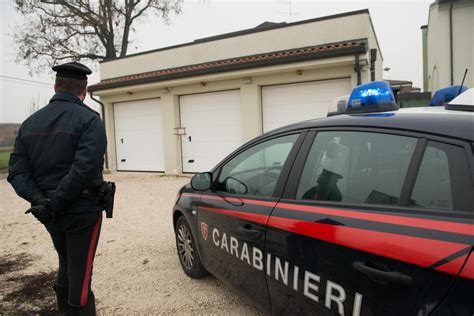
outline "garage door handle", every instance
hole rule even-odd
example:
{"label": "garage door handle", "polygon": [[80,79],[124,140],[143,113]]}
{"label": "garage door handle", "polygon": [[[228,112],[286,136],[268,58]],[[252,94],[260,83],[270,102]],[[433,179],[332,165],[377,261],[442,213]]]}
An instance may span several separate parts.
{"label": "garage door handle", "polygon": [[412,281],[412,277],[397,271],[386,271],[380,270],[376,268],[371,267],[362,262],[353,262],[354,269],[362,273],[367,275],[368,277],[374,281],[384,283],[391,283],[403,285],[411,285]]}
{"label": "garage door handle", "polygon": [[191,136],[188,136],[189,143],[190,142],[191,142],[192,139]]}
{"label": "garage door handle", "polygon": [[120,140],[123,145],[123,138],[120,139],[122,140]]}
{"label": "garage door handle", "polygon": [[259,238],[262,234],[263,233],[259,230],[252,229],[252,226],[250,225],[239,226],[239,231],[247,236],[251,238]]}

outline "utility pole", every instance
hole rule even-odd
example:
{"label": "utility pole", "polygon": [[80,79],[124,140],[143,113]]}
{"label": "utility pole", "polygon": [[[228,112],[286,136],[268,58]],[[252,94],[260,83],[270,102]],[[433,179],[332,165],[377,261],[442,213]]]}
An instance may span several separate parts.
{"label": "utility pole", "polygon": [[286,4],[288,5],[288,10],[289,20],[290,24],[292,21],[292,17],[298,13],[294,12],[293,11],[292,4],[292,0],[287,0],[285,1],[277,1],[277,3]]}

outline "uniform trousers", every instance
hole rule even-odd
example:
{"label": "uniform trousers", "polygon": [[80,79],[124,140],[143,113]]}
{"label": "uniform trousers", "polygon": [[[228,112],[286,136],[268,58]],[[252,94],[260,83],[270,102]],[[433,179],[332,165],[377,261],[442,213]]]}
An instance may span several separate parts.
{"label": "uniform trousers", "polygon": [[102,219],[102,212],[92,212],[90,213],[68,214],[58,217],[53,223],[49,223],[45,225],[51,237],[59,258],[59,268],[55,286],[68,289],[68,304],[74,306],[85,306],[91,294],[91,279],[93,267],[93,262],[100,234]]}

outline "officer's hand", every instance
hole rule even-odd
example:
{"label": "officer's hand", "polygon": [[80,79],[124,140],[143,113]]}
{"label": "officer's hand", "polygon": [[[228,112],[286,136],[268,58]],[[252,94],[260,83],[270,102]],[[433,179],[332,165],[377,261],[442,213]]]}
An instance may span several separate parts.
{"label": "officer's hand", "polygon": [[43,224],[51,223],[54,219],[54,214],[44,205],[38,205],[33,207],[32,207],[25,212],[25,214],[32,213],[38,221],[39,221]]}
{"label": "officer's hand", "polygon": [[53,201],[50,198],[42,197],[38,199],[37,199],[32,202],[32,206],[47,205],[48,205]]}

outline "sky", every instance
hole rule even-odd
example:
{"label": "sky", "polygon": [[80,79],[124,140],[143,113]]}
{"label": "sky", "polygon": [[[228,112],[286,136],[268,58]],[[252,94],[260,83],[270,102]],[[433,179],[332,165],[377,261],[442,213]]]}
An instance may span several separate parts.
{"label": "sky", "polygon": [[[383,74],[385,79],[396,79],[413,81],[415,87],[422,87],[422,48],[420,27],[428,22],[429,5],[433,0],[366,1],[354,0],[301,1],[291,0],[231,1],[221,0],[184,0],[181,14],[171,18],[171,24],[164,24],[162,20],[157,20],[149,17],[139,25],[136,25],[136,33],[131,37],[134,41],[128,53],[135,53],[192,41],[196,39],[254,27],[265,21],[280,22],[291,22],[362,9],[369,9],[384,59],[384,66],[391,69]],[[23,19],[13,9],[13,0],[0,0],[1,34],[0,95],[0,123],[13,122],[21,122],[31,114],[32,104],[46,105],[53,93],[53,73],[46,73],[39,76],[29,76],[26,65],[15,63],[15,49],[12,37],[15,27]],[[89,77],[89,85],[99,81],[99,67],[95,66],[93,75]],[[86,104],[98,109],[99,105],[87,97]]]}

